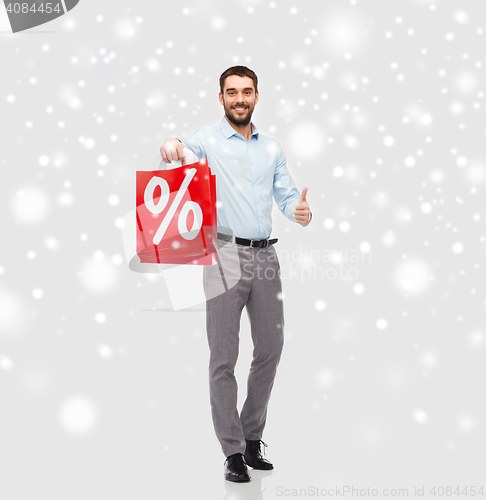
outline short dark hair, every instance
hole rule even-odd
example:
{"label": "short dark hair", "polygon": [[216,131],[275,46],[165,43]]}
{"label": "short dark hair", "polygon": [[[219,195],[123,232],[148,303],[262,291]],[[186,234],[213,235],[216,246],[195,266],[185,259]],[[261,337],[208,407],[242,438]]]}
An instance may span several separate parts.
{"label": "short dark hair", "polygon": [[234,66],[229,68],[222,73],[220,77],[220,87],[221,93],[224,93],[224,84],[225,80],[228,76],[235,75],[241,77],[248,77],[252,79],[254,84],[255,92],[256,94],[258,91],[258,78],[255,72],[248,68],[244,66]]}

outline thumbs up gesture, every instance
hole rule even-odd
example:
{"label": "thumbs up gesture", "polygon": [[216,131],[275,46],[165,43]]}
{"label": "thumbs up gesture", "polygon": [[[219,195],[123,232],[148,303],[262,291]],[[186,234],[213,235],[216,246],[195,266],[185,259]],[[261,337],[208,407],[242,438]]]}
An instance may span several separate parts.
{"label": "thumbs up gesture", "polygon": [[296,204],[294,212],[295,218],[297,223],[301,224],[303,227],[309,223],[310,215],[310,210],[309,205],[306,199],[307,192],[308,190],[306,186],[302,191],[301,197],[298,203]]}

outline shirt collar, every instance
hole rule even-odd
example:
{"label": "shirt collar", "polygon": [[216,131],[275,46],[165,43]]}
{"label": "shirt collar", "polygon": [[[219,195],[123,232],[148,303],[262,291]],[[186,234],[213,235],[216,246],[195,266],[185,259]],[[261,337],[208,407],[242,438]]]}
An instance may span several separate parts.
{"label": "shirt collar", "polygon": [[[224,115],[220,123],[220,127],[224,134],[226,138],[227,139],[232,136],[238,134],[228,122],[225,116]],[[252,122],[251,124],[251,128],[252,132],[250,137],[254,135],[257,140],[259,136],[259,133],[256,127]]]}

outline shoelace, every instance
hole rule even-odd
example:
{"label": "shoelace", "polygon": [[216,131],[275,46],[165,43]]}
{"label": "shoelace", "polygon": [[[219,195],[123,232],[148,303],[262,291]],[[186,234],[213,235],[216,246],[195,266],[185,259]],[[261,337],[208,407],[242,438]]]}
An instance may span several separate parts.
{"label": "shoelace", "polygon": [[260,443],[264,445],[265,449],[264,447],[263,449],[264,454],[265,458],[266,456],[265,448],[268,447],[268,445],[264,442],[262,440],[258,440],[257,449],[258,447],[258,452],[261,453]]}
{"label": "shoelace", "polygon": [[244,454],[240,454],[231,458],[231,460],[229,460],[228,456],[227,459],[225,461],[228,465],[232,464],[239,458],[241,458],[244,463],[246,464],[246,460],[244,456]]}

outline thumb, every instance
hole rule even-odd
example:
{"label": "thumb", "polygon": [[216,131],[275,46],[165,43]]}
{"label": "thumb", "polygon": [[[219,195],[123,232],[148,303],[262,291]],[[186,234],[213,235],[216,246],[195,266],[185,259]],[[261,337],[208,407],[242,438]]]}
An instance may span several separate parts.
{"label": "thumb", "polygon": [[304,187],[302,191],[302,193],[301,197],[299,201],[299,203],[305,202],[306,200],[306,196],[308,189],[307,187]]}

